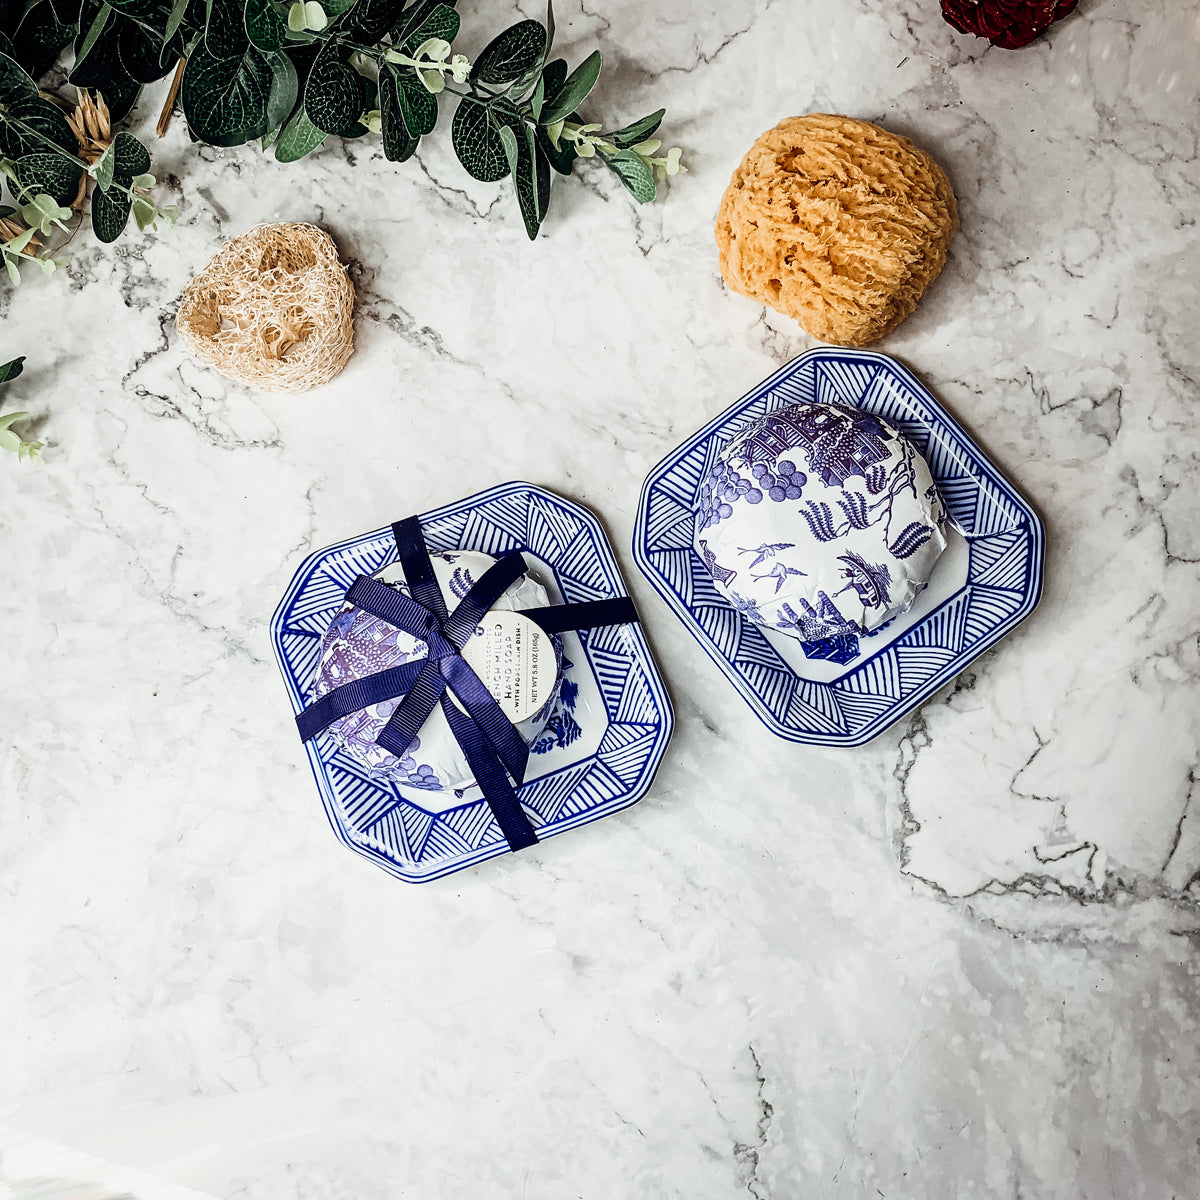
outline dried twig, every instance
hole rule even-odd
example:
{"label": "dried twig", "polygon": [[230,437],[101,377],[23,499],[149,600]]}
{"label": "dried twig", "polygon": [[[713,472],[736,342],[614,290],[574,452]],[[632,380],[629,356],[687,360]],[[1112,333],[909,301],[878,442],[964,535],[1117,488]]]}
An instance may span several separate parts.
{"label": "dried twig", "polygon": [[186,59],[181,57],[178,63],[169,88],[156,128],[156,134],[160,138],[166,135],[181,84],[186,63]]}
{"label": "dried twig", "polygon": [[[0,218],[0,241],[7,242],[26,232],[26,226],[14,220],[10,217]],[[25,245],[24,252],[31,255],[35,253],[41,244],[35,234]]]}

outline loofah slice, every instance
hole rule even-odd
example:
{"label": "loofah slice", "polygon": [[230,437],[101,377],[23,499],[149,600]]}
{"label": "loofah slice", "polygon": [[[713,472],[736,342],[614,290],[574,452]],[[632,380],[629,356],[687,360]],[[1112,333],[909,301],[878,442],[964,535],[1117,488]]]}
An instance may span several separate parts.
{"label": "loofah slice", "polygon": [[794,318],[814,337],[834,344],[860,347],[887,334],[912,312],[924,290],[941,271],[957,224],[956,200],[941,166],[907,140],[867,122],[826,113],[786,119],[756,141],[735,171],[721,203],[715,230],[722,274],[731,288]]}
{"label": "loofah slice", "polygon": [[268,392],[303,392],[329,382],[341,372],[353,352],[352,312],[355,292],[330,236],[313,225],[299,223],[262,224],[226,243],[185,289],[175,324],[181,337],[193,354],[231,380]]}

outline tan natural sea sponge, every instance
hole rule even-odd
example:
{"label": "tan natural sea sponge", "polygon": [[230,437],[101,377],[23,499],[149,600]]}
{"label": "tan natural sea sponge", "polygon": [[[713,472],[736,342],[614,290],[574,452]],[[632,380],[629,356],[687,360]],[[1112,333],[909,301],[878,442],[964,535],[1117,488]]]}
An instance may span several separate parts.
{"label": "tan natural sea sponge", "polygon": [[353,351],[352,311],[355,292],[330,236],[313,225],[299,223],[262,224],[227,242],[185,289],[175,323],[181,337],[192,353],[230,379],[267,392],[303,392],[330,381],[342,370]]}
{"label": "tan natural sea sponge", "polygon": [[867,122],[827,113],[787,118],[760,136],[735,170],[721,203],[715,229],[721,274],[732,289],[796,319],[810,335],[836,345],[861,346],[883,337],[912,312],[923,292],[941,271],[958,222],[955,198],[942,167],[910,141]]}

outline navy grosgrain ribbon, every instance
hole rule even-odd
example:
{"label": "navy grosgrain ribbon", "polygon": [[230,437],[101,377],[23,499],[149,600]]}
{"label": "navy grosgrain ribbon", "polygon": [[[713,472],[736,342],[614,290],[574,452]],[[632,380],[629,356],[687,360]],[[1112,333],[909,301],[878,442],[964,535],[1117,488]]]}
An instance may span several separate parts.
{"label": "navy grosgrain ribbon", "polygon": [[[488,569],[452,611],[448,612],[429,557],[418,519],[413,517],[391,526],[412,598],[368,576],[359,576],[346,593],[346,601],[427,643],[427,657],[340,685],[306,708],[296,719],[302,741],[307,741],[345,715],[398,696],[400,701],[376,743],[401,758],[435,708],[439,705],[512,851],[535,844],[538,838],[513,789],[523,783],[528,761],[528,746],[461,652],[487,612],[527,567],[520,552],[510,552]],[[637,615],[628,596],[606,600],[521,610],[547,633],[637,621]]]}
{"label": "navy grosgrain ribbon", "polygon": [[638,617],[630,597],[615,597],[598,601],[580,602],[522,610],[521,615],[526,616],[540,626],[544,632],[551,634],[586,628],[638,622]]}

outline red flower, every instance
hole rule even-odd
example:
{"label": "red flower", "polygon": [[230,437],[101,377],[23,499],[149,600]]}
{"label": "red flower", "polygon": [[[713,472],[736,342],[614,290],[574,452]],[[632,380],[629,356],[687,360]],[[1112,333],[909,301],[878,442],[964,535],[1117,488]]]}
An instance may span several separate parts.
{"label": "red flower", "polygon": [[1029,43],[1054,22],[1066,16],[1076,8],[1078,0],[940,0],[944,18],[959,31],[986,38],[994,45],[1008,49],[1019,48]]}

